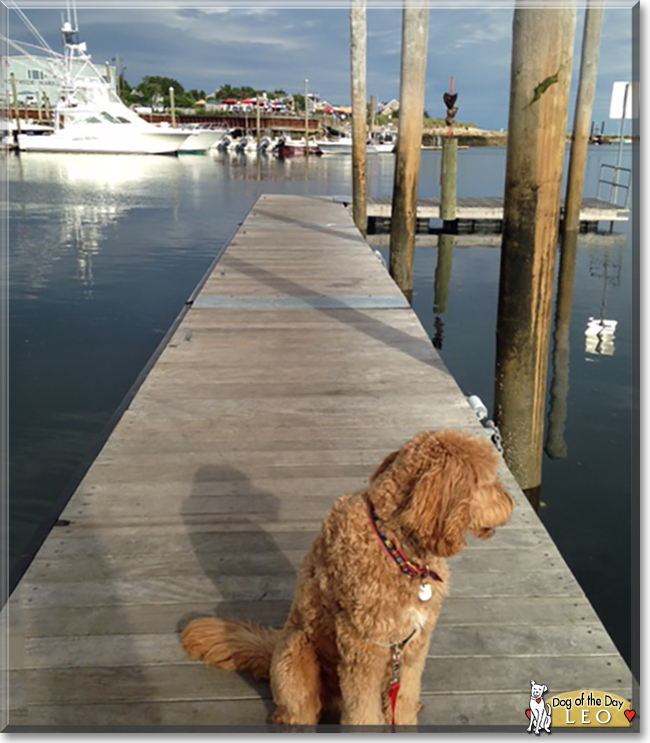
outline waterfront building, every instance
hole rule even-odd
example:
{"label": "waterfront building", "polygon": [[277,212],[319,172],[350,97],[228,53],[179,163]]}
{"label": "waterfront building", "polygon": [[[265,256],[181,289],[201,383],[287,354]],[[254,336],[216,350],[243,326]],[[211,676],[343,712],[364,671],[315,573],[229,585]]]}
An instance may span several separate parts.
{"label": "waterfront building", "polygon": [[[15,77],[17,104],[21,106],[37,106],[39,102],[44,103],[46,98],[49,105],[54,105],[62,96],[65,80],[65,63],[63,58],[27,55],[17,55],[13,56],[2,56],[1,61],[3,73],[0,77],[0,101],[4,106],[13,104],[11,85],[11,73]],[[117,80],[116,66],[107,63],[101,66],[89,64],[88,59],[80,58],[70,59],[72,78],[95,80],[98,74],[116,90]]]}

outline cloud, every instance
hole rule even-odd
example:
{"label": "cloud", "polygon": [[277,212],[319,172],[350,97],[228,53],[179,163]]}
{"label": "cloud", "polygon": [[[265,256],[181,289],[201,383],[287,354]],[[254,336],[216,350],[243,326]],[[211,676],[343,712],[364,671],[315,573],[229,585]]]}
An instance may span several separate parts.
{"label": "cloud", "polygon": [[[126,77],[133,86],[146,75],[165,75],[179,80],[186,89],[214,90],[224,83],[301,92],[307,77],[310,89],[333,103],[349,103],[349,15],[347,2],[337,9],[295,7],[287,10],[262,1],[255,8],[221,4],[210,6],[117,9],[107,0],[104,7],[78,9],[81,35],[98,65],[119,55],[126,66]],[[507,121],[513,8],[454,8],[430,7],[425,109],[432,115],[444,114],[441,96],[453,74],[459,97],[459,118],[490,128],[504,127]],[[374,7],[369,0],[367,16],[367,93],[379,101],[399,97],[402,13],[400,7]],[[594,119],[599,120],[607,116],[612,82],[631,77],[631,10],[627,8],[606,8],[604,18]],[[60,11],[36,9],[27,14],[55,50],[60,51]],[[578,15],[572,94],[574,98],[579,64],[583,11]],[[10,13],[10,37],[33,40],[14,14]]]}

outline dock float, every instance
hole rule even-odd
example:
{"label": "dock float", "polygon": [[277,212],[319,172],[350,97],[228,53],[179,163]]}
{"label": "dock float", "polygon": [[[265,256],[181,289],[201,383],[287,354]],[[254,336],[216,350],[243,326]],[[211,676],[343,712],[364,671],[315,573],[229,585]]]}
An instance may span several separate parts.
{"label": "dock float", "polygon": [[[503,219],[504,201],[502,197],[487,197],[485,198],[457,198],[456,214],[458,222],[466,227],[476,227],[484,222],[501,223]],[[599,222],[629,222],[630,210],[599,199],[585,198],[582,202],[579,214],[579,219],[584,229],[596,229]],[[376,224],[391,218],[392,210],[392,202],[390,197],[372,197],[367,199],[367,212],[369,231],[376,229]],[[418,198],[416,220],[421,221],[440,218],[440,199],[436,197]],[[352,197],[344,195],[333,197],[338,202],[348,205],[352,203]],[[561,206],[561,217],[564,212]]]}
{"label": "dock float", "polygon": [[[450,428],[486,435],[407,302],[352,223],[348,210],[330,199],[263,194],[189,302],[152,367],[3,610],[10,627],[9,730],[24,731],[63,726],[91,726],[99,731],[154,730],[222,731],[232,724],[263,731],[272,709],[269,686],[186,658],[176,630],[194,615],[208,613],[281,625],[287,613],[299,564],[336,496],[361,488],[381,458],[421,430]],[[486,543],[469,537],[467,548],[451,560],[451,589],[434,633],[423,677],[421,726],[467,730],[505,726],[525,732],[532,679],[549,687],[548,696],[578,689],[596,689],[632,700],[632,675],[530,504],[503,463],[500,474],[517,504],[510,522]]]}

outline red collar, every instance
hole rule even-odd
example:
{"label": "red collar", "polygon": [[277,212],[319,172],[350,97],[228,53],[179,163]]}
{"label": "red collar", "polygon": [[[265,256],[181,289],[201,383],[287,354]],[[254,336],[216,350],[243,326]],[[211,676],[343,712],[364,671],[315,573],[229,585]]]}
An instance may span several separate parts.
{"label": "red collar", "polygon": [[410,576],[429,577],[436,581],[443,582],[441,577],[435,572],[431,570],[426,566],[417,565],[408,560],[394,542],[383,535],[379,529],[378,524],[378,518],[371,505],[369,505],[369,513],[372,525],[376,535],[388,554],[395,562],[403,573]]}

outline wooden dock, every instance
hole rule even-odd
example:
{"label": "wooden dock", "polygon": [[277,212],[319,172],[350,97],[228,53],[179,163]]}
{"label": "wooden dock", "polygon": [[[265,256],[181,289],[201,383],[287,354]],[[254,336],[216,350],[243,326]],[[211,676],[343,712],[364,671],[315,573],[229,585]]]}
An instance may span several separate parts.
{"label": "wooden dock", "polygon": [[[268,195],[260,197],[228,248],[190,302],[159,357],[10,599],[2,618],[10,623],[9,730],[28,730],[36,726],[94,726],[99,730],[149,730],[151,726],[178,726],[175,731],[218,731],[229,725],[264,726],[271,710],[269,685],[218,671],[184,657],[176,629],[197,612],[282,624],[287,611],[298,566],[335,497],[363,486],[379,460],[421,429],[452,428],[485,434],[412,310],[354,226],[347,210],[330,199]],[[462,728],[505,726],[525,732],[531,678],[549,687],[549,695],[576,689],[598,689],[632,699],[632,678],[628,668],[530,505],[503,464],[501,473],[517,504],[511,522],[486,543],[471,538],[466,549],[453,560],[450,594],[433,637],[423,680],[421,724]]]}
{"label": "wooden dock", "polygon": [[[464,221],[503,221],[503,198],[491,197],[489,198],[457,198],[457,220]],[[615,206],[605,201],[593,198],[587,198],[582,201],[580,212],[580,222],[588,223],[628,221],[630,213],[628,209]],[[376,197],[368,199],[367,208],[367,217],[372,218],[390,219],[392,210],[392,203],[390,197]],[[417,208],[417,219],[439,219],[440,205],[440,198],[419,198]],[[345,197],[339,197],[343,202]]]}

